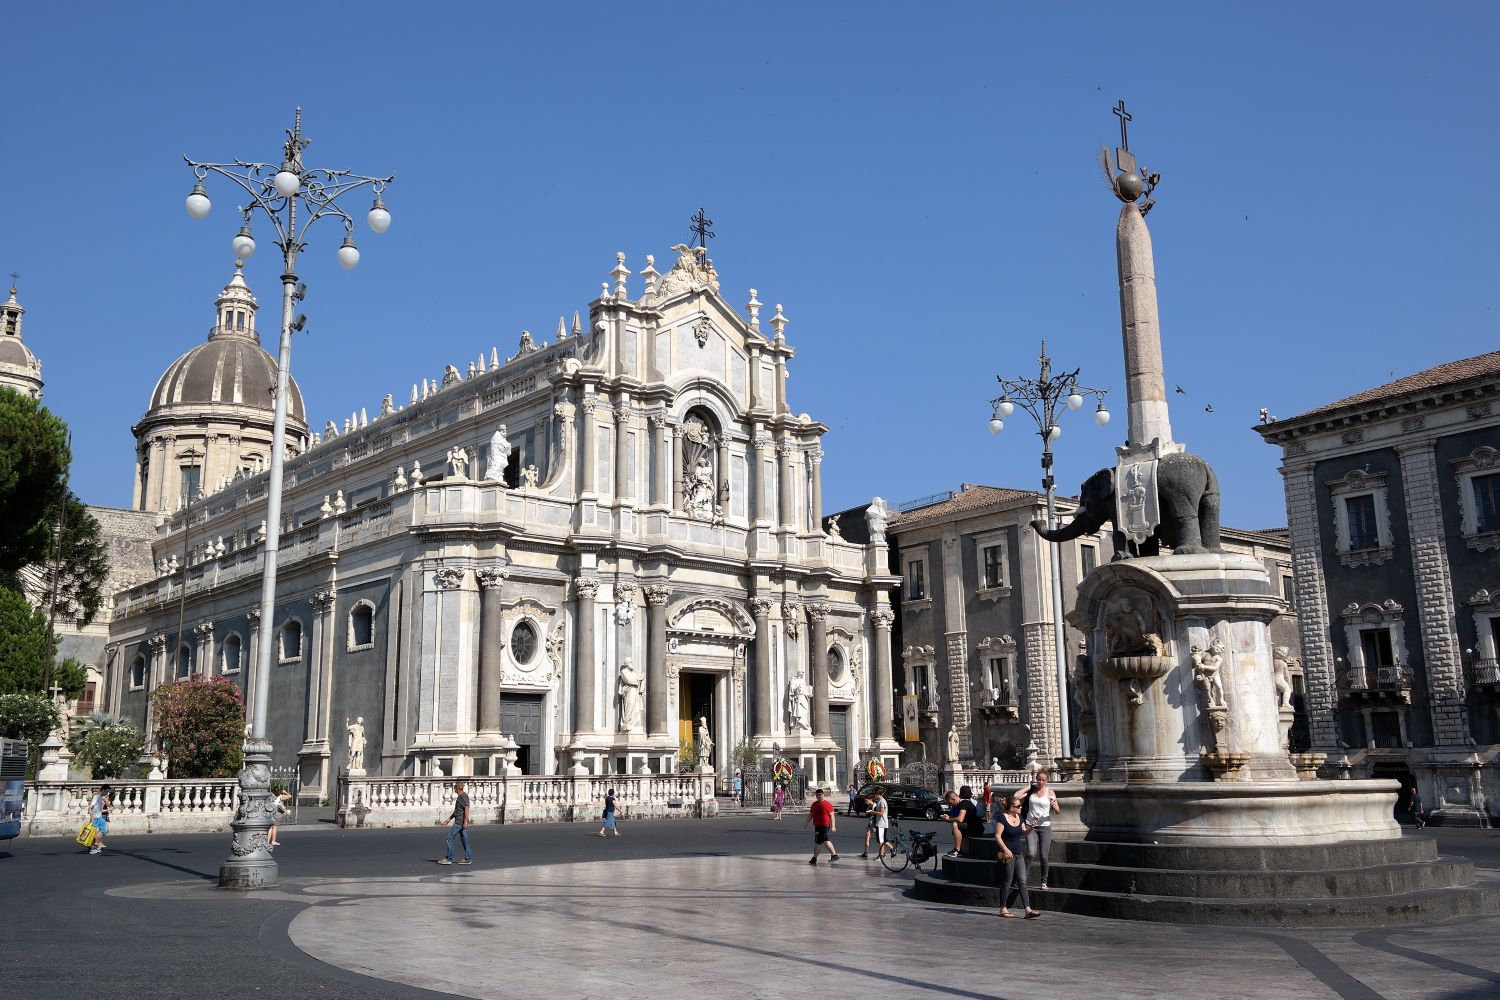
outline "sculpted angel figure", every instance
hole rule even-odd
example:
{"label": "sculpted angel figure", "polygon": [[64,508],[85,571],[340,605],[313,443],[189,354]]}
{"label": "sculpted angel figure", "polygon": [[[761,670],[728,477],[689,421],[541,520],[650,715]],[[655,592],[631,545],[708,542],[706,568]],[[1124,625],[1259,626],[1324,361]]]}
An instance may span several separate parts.
{"label": "sculpted angel figure", "polygon": [[449,464],[451,476],[455,479],[466,479],[469,460],[467,450],[462,446],[456,446],[447,453],[447,460]]}
{"label": "sculpted angel figure", "polygon": [[1225,648],[1222,640],[1214,636],[1206,650],[1194,645],[1191,650],[1191,658],[1194,665],[1194,679],[1204,692],[1206,707],[1211,709],[1226,707],[1222,682],[1219,674]]}
{"label": "sculpted angel figure", "polygon": [[1291,700],[1292,686],[1290,679],[1290,671],[1291,665],[1294,660],[1290,655],[1289,646],[1282,645],[1274,648],[1273,653],[1273,678],[1279,708],[1292,708]]}

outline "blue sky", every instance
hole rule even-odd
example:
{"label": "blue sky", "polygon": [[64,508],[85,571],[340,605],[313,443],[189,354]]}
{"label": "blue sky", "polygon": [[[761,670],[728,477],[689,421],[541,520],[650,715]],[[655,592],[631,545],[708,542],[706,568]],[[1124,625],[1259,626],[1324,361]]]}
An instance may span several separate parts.
{"label": "blue sky", "polygon": [[[1098,172],[1097,147],[1118,138],[1114,102],[1130,102],[1133,149],[1164,178],[1152,216],[1167,370],[1176,436],[1218,468],[1227,524],[1255,528],[1285,523],[1277,453],[1249,430],[1261,405],[1285,417],[1421,368],[1496,348],[1497,193],[1500,6],[1359,4],[945,5],[764,4],[366,5],[335,19],[304,5],[289,22],[223,5],[129,5],[101,13],[33,3],[8,11],[0,272],[20,271],[28,343],[45,362],[46,402],[74,427],[76,489],[90,503],[129,505],[135,423],[163,369],[208,333],[214,295],[231,274],[232,195],[218,187],[214,215],[194,223],[181,208],[192,178],[180,159],[271,159],[300,102],[313,164],[399,175],[387,198],[396,221],[384,237],[360,231],[363,261],[352,273],[336,266],[337,228],[318,230],[303,262],[310,332],[296,337],[293,366],[316,427],[498,346],[512,352],[523,327],[549,340],[558,316],[585,307],[623,249],[634,272],[652,252],[661,268],[700,204],[717,223],[711,250],[730,302],[784,303],[794,348],[790,404],[826,422],[825,503],[831,511],[879,494],[895,502],[972,482],[1035,487],[1039,444],[1016,422],[997,438],[985,430],[997,374],[1034,374],[1038,342],[1090,384],[1109,387],[1117,422],[1101,432],[1081,413],[1064,422],[1058,476],[1067,489],[1110,459],[1125,416],[1112,231],[1118,207]],[[277,265],[265,234],[246,276],[275,315]]]}

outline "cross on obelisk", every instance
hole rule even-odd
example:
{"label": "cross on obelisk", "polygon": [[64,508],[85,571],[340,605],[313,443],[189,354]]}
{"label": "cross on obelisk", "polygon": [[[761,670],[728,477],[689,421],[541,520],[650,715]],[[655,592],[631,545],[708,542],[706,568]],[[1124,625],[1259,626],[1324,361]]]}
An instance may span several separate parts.
{"label": "cross on obelisk", "polygon": [[1137,168],[1135,156],[1129,149],[1128,140],[1128,124],[1134,117],[1127,111],[1125,102],[1122,98],[1113,110],[1114,114],[1120,118],[1121,144],[1116,150],[1116,168],[1123,173],[1130,173],[1135,172]]}
{"label": "cross on obelisk", "polygon": [[689,220],[692,224],[691,230],[697,237],[700,246],[706,250],[708,238],[716,238],[716,234],[708,227],[713,226],[713,221],[707,218],[704,209],[700,207],[698,213]]}

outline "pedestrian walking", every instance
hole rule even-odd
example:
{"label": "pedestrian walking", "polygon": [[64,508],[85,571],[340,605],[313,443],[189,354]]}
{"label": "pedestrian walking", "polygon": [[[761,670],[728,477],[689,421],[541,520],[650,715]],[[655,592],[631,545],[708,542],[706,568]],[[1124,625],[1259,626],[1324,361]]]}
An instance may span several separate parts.
{"label": "pedestrian walking", "polygon": [[858,794],[857,784],[851,782],[848,788],[848,802],[847,815],[853,817],[856,813],[856,805]]}
{"label": "pedestrian walking", "polygon": [[784,785],[778,783],[773,791],[772,806],[773,818],[777,821],[782,820],[786,797],[786,790]]}
{"label": "pedestrian walking", "polygon": [[736,769],[733,779],[733,795],[738,804],[743,806],[743,778],[741,769]]}
{"label": "pedestrian walking", "polygon": [[1038,771],[1025,796],[1025,811],[1023,817],[1028,827],[1027,848],[1028,859],[1039,869],[1040,891],[1048,891],[1049,856],[1052,837],[1052,815],[1060,811],[1060,804],[1055,793],[1050,787],[1048,770],[1043,769]]}
{"label": "pedestrian walking", "polygon": [[99,855],[107,846],[105,840],[110,816],[112,787],[107,784],[98,787],[90,803],[90,821],[96,830],[95,841],[87,852],[92,855]]}
{"label": "pedestrian walking", "polygon": [[888,824],[889,807],[881,787],[877,786],[871,790],[867,805],[867,812],[869,819],[861,859],[868,859],[868,848],[873,837],[877,845],[877,859],[885,853]]}
{"label": "pedestrian walking", "polygon": [[974,799],[971,786],[961,786],[958,793],[949,792],[949,817],[954,839],[954,846],[948,857],[960,857],[962,845],[966,837],[982,836],[984,831],[984,820],[978,804]]}
{"label": "pedestrian walking", "polygon": [[831,835],[836,832],[836,810],[833,804],[825,798],[824,788],[815,789],[815,797],[809,811],[809,815],[804,824],[804,830],[809,823],[814,827],[814,852],[808,864],[817,865],[819,847],[826,847],[830,855],[830,863],[840,860],[840,856],[831,841]]}
{"label": "pedestrian walking", "polygon": [[272,815],[272,824],[268,832],[268,842],[271,847],[280,846],[278,838],[278,820],[281,815],[290,812],[286,804],[291,795],[283,788],[279,786],[272,786],[271,791],[274,804]]}
{"label": "pedestrian walking", "polygon": [[455,781],[452,786],[455,796],[454,807],[449,817],[437,819],[436,824],[441,825],[445,822],[451,822],[451,827],[447,837],[446,856],[437,862],[442,865],[454,865],[454,844],[456,839],[461,841],[464,857],[456,863],[468,865],[472,863],[472,854],[467,829],[471,823],[470,806],[470,799],[465,790],[463,781]]}
{"label": "pedestrian walking", "polygon": [[1423,814],[1422,801],[1418,788],[1414,785],[1411,789],[1411,794],[1409,808],[1412,816],[1416,825],[1419,830],[1425,827],[1425,818]]}
{"label": "pedestrian walking", "polygon": [[1010,794],[1003,799],[1004,810],[996,819],[995,837],[1004,869],[1000,885],[1008,887],[998,915],[1004,918],[1014,918],[1009,906],[1019,897],[1025,910],[1024,916],[1029,919],[1039,916],[1039,912],[1030,907],[1024,842],[1030,827],[1023,821],[1020,795]]}
{"label": "pedestrian walking", "polygon": [[618,813],[615,795],[615,789],[610,788],[607,793],[604,805],[603,816],[603,825],[598,834],[599,837],[611,836],[616,837],[620,835],[617,828],[617,817]]}

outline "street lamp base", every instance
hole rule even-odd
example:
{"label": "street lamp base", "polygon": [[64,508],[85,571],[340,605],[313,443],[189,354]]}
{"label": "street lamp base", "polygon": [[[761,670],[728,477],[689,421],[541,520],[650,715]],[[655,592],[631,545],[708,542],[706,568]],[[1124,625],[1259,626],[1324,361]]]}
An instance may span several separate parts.
{"label": "street lamp base", "polygon": [[275,824],[278,801],[270,792],[270,765],[273,745],[265,738],[247,737],[244,744],[243,767],[239,778],[240,800],[231,827],[234,833],[230,856],[221,864],[218,884],[219,888],[244,890],[272,888],[278,884],[279,872],[269,841],[269,830]]}
{"label": "street lamp base", "polygon": [[274,860],[254,861],[240,861],[236,859],[225,861],[220,867],[218,887],[222,889],[241,890],[276,888],[279,881],[279,868]]}

